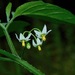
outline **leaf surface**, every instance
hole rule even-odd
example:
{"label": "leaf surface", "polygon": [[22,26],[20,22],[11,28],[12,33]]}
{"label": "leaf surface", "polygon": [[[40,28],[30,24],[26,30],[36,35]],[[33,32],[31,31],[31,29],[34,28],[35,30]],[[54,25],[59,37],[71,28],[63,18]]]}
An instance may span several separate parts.
{"label": "leaf surface", "polygon": [[7,20],[8,22],[10,19],[10,14],[12,6],[12,3],[9,3],[6,8],[6,12]]}
{"label": "leaf surface", "polygon": [[33,2],[29,2],[22,5],[17,8],[14,14],[14,17],[19,17],[17,16],[25,15],[29,16],[43,19],[51,21],[55,21],[55,20],[59,22],[65,22],[73,24],[75,24],[75,15],[74,15],[69,11],[58,6],[52,4],[41,2],[43,1],[31,1]]}

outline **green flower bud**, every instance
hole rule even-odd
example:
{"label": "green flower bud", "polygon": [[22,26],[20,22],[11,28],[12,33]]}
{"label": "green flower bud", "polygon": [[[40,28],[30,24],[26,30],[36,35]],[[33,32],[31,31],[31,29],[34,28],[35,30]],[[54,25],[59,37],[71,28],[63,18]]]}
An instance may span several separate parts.
{"label": "green flower bud", "polygon": [[30,49],[31,48],[31,44],[28,42],[26,46],[27,49]]}

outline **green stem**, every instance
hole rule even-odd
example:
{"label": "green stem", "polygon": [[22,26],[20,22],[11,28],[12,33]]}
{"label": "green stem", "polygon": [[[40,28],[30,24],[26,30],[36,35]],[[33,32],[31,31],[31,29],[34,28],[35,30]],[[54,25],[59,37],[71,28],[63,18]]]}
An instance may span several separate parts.
{"label": "green stem", "polygon": [[34,34],[31,33],[35,40],[37,39]]}
{"label": "green stem", "polygon": [[29,31],[24,31],[23,34],[24,36],[25,33],[29,33]]}
{"label": "green stem", "polygon": [[27,62],[28,61],[16,59],[16,62],[22,66],[29,71],[35,75],[46,75],[43,73],[39,70],[34,67]]}
{"label": "green stem", "polygon": [[0,23],[0,26],[4,31],[5,29],[4,25]]}
{"label": "green stem", "polygon": [[37,28],[33,28],[33,29],[29,31],[32,32],[33,30],[37,30],[41,32],[41,30]]}
{"label": "green stem", "polygon": [[19,56],[17,53],[15,48],[10,37],[8,32],[7,29],[14,19],[13,17],[8,23],[6,27],[4,27],[1,23],[0,26],[1,26],[6,37],[6,41],[7,40],[9,46],[12,53],[13,54]]}
{"label": "green stem", "polygon": [[0,22],[0,27],[2,28],[4,33],[6,37],[6,39],[10,48],[10,49],[12,53],[13,54],[18,56],[19,57],[18,53],[17,53],[15,48],[10,37],[8,32],[7,29],[13,20],[15,18],[10,19],[12,20],[7,24],[7,27],[6,27],[2,24]]}
{"label": "green stem", "polygon": [[8,23],[6,26],[6,29],[8,29],[8,28],[14,19],[14,16]]}
{"label": "green stem", "polygon": [[1,57],[0,56],[0,61],[6,61],[13,62],[13,60],[9,58]]}
{"label": "green stem", "polygon": [[18,56],[18,55],[15,48],[9,35],[7,30],[5,28],[4,33],[6,37],[6,41],[7,40],[9,46],[12,53],[13,54]]}

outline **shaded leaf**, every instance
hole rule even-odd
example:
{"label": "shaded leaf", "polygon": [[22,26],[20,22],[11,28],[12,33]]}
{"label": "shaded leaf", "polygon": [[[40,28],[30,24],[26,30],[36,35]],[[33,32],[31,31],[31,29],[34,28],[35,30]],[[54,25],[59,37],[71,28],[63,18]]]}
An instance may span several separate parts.
{"label": "shaded leaf", "polygon": [[[9,27],[8,30],[9,33],[14,32],[14,31],[19,33],[24,31],[24,28],[29,25],[27,22],[21,21],[13,21]],[[0,37],[4,35],[3,31],[2,30],[0,26]]]}
{"label": "shaded leaf", "polygon": [[10,31],[13,32],[14,31],[19,32],[19,33],[24,31],[25,27],[29,25],[30,24],[24,21],[18,21],[20,20],[16,21],[13,21],[9,27],[8,29],[9,33]]}
{"label": "shaded leaf", "polygon": [[67,10],[55,5],[47,3],[45,3],[41,1],[32,1],[34,2],[29,2],[22,5],[17,8],[14,14],[14,17],[17,17],[23,15],[32,16],[33,17],[40,18],[51,21],[55,21],[55,20],[59,22],[62,21],[60,22],[65,22],[73,24],[75,24],[75,15],[74,15],[70,12]]}

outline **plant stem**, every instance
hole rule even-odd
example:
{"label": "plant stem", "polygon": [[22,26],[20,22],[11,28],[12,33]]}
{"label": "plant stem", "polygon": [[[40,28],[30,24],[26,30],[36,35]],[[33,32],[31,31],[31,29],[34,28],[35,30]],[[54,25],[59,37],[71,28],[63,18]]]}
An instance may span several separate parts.
{"label": "plant stem", "polygon": [[0,24],[0,26],[3,30],[4,34],[5,34],[6,38],[7,41],[9,46],[12,53],[13,54],[19,57],[18,53],[17,53],[15,48],[10,37],[8,32],[7,29],[13,20],[15,18],[12,18],[9,23],[8,23],[6,27],[4,25]]}
{"label": "plant stem", "polygon": [[[10,48],[10,49],[12,53],[13,54],[19,56],[17,53],[15,48],[10,37],[8,32],[6,28],[6,27],[1,24],[0,23],[1,28],[2,28],[4,33],[6,37],[6,39]],[[9,22],[9,24],[10,24],[10,23]]]}
{"label": "plant stem", "polygon": [[34,30],[40,31],[41,33],[41,30],[37,28],[33,28],[33,29],[29,31],[32,32]]}
{"label": "plant stem", "polygon": [[0,56],[0,61],[6,61],[13,62],[13,60],[9,58],[1,57]]}
{"label": "plant stem", "polygon": [[4,33],[6,37],[6,41],[7,40],[9,46],[12,53],[13,54],[19,56],[17,53],[15,48],[9,35],[8,31],[7,31],[5,28]]}
{"label": "plant stem", "polygon": [[17,59],[16,58],[16,63],[20,64],[22,66],[29,71],[35,75],[45,75],[45,74],[41,72],[41,71],[34,67],[26,61],[25,60]]}
{"label": "plant stem", "polygon": [[14,16],[8,23],[6,26],[6,29],[8,29],[8,28],[14,19]]}

